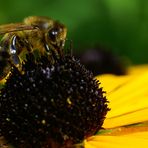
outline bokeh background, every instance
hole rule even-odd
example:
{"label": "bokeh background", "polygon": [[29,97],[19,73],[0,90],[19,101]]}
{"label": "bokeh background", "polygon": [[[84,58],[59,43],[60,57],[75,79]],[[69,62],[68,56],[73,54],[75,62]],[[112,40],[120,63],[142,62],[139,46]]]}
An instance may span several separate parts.
{"label": "bokeh background", "polygon": [[88,48],[93,48],[99,46],[108,49],[122,57],[131,63],[134,64],[148,63],[148,57],[147,59],[148,51],[148,0],[72,0],[74,1],[66,0],[10,0],[0,1],[0,24],[2,24],[22,21],[24,17],[32,15],[48,16],[54,19],[59,20],[67,26],[68,30],[68,39],[72,39],[73,50],[78,53],[84,51]]}

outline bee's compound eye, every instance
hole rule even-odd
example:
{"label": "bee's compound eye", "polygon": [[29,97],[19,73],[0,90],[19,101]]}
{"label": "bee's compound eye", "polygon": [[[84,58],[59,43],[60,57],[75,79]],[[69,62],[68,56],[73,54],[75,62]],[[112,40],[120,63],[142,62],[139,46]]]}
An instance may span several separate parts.
{"label": "bee's compound eye", "polygon": [[56,42],[57,37],[60,31],[58,28],[51,28],[53,29],[49,30],[48,35],[50,40],[53,40],[51,41]]}

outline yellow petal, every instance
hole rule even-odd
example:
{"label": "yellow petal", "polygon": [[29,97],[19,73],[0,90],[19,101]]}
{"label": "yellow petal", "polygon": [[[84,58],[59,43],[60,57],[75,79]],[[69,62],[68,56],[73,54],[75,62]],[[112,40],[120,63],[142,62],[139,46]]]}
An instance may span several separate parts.
{"label": "yellow petal", "polygon": [[125,148],[135,148],[140,146],[145,147],[147,147],[148,145],[148,122],[143,122],[145,123],[140,123],[135,125],[131,125],[129,126],[116,128],[107,130],[105,129],[98,132],[97,135],[91,137],[86,140],[85,141],[85,148],[90,148],[92,147],[97,148],[101,147],[102,148],[118,148],[116,147]]}
{"label": "yellow petal", "polygon": [[141,134],[141,138],[145,138],[143,139],[147,138],[148,140],[148,121],[146,122],[144,122],[131,125],[121,126],[123,127],[118,127],[110,129],[104,129],[99,131],[96,135],[106,135],[115,136],[124,135],[122,136],[127,135],[140,136]]}
{"label": "yellow petal", "polygon": [[148,139],[146,139],[138,137],[131,135],[127,135],[123,136],[96,136],[92,137],[86,141],[85,142],[85,148],[140,148],[138,147],[147,148],[148,146]]}
{"label": "yellow petal", "polygon": [[110,118],[106,118],[103,124],[103,127],[106,128],[111,128],[127,125],[141,122],[148,121],[148,108],[146,109],[139,110],[129,113],[125,114],[118,116],[117,116]]}
{"label": "yellow petal", "polygon": [[[98,135],[88,138],[90,139],[85,140],[85,148],[140,148],[138,147],[147,148],[148,146],[148,87],[147,89],[148,83],[148,75],[147,66],[145,67],[140,67],[139,66],[137,70],[133,69],[130,69],[129,73],[131,74],[124,76],[103,75],[96,78],[100,80],[100,81],[103,87],[107,92],[107,99],[110,101],[109,106],[112,110],[108,113],[107,117],[104,122],[103,127],[105,128],[104,132],[100,133],[102,135]],[[132,124],[136,124],[136,126],[134,125],[130,125]],[[142,70],[143,72],[140,71]]]}
{"label": "yellow petal", "polygon": [[148,70],[148,64],[144,64],[142,65],[138,65],[129,67],[128,70],[128,74],[132,74],[133,76],[133,74],[138,75]]}
{"label": "yellow petal", "polygon": [[[96,79],[98,79],[101,83],[101,85],[107,93],[111,93],[122,86],[127,83],[132,79],[134,79],[134,77],[130,75],[122,76],[117,76],[109,74],[105,74],[103,75],[97,76]],[[135,76],[136,78],[136,75]]]}
{"label": "yellow petal", "polygon": [[[133,137],[143,139],[148,139],[148,131],[144,132],[140,132],[129,134]],[[125,134],[125,136],[126,136],[126,135]]]}
{"label": "yellow petal", "polygon": [[108,112],[107,117],[104,123],[104,127],[107,128],[112,128],[116,126],[121,126],[123,125],[146,121],[148,120],[148,90],[147,85],[148,87],[148,71],[146,71],[146,72],[139,75],[119,76],[108,75],[102,76],[100,77],[104,90],[109,89],[113,90],[112,91],[107,93],[107,99],[110,101],[109,106],[111,110],[112,111]]}

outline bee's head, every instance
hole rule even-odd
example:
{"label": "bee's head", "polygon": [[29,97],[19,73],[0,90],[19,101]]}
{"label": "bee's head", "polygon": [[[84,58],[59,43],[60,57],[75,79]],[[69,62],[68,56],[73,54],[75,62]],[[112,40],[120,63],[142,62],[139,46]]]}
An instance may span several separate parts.
{"label": "bee's head", "polygon": [[49,48],[55,48],[62,49],[64,46],[66,38],[67,32],[67,28],[62,24],[58,22],[54,22],[53,24],[48,30],[45,34],[45,38],[47,45],[48,43]]}
{"label": "bee's head", "polygon": [[[24,23],[28,25],[33,26],[39,29],[40,30],[36,30],[39,31],[43,37],[43,42],[45,42],[45,48],[48,53],[56,54],[56,55],[60,53],[63,48],[65,43],[67,33],[67,29],[63,24],[59,22],[54,20],[47,17],[41,17],[33,16],[29,16],[31,17],[27,17],[24,21]],[[58,50],[60,51],[57,51]]]}

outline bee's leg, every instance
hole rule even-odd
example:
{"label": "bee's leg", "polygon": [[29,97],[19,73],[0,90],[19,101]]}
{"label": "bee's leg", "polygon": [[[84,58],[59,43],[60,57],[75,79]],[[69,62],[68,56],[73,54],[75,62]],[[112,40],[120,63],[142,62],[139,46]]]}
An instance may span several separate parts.
{"label": "bee's leg", "polygon": [[31,44],[29,44],[28,40],[24,38],[14,35],[13,35],[11,40],[9,50],[11,57],[12,63],[16,66],[22,65],[21,64],[21,60],[24,60],[24,57],[22,56],[25,56],[27,51],[29,53],[31,54],[33,50]]}
{"label": "bee's leg", "polygon": [[10,55],[9,54],[5,49],[4,51],[4,48],[0,46],[0,81],[4,78],[6,77],[9,72],[11,68],[11,66],[9,62]]}
{"label": "bee's leg", "polygon": [[52,46],[46,44],[46,49],[48,46],[49,52],[46,52],[50,54],[47,54],[51,56],[49,57],[51,62],[54,63],[57,61],[59,61],[60,57],[60,56],[57,51],[57,49],[56,49]]}
{"label": "bee's leg", "polygon": [[18,54],[18,50],[16,46],[16,38],[18,38],[14,35],[12,38],[10,45],[9,51],[11,59],[11,63],[16,66],[19,66],[20,62],[20,60]]}
{"label": "bee's leg", "polygon": [[49,44],[46,44],[45,42],[45,48],[46,52],[49,57],[51,61],[51,62],[55,63],[53,62],[58,61],[60,60],[62,56],[60,48],[59,50],[58,47],[55,47]]}
{"label": "bee's leg", "polygon": [[21,63],[19,57],[19,51],[20,53],[22,49],[16,45],[17,36],[13,33],[8,33],[10,34],[5,35],[2,39],[0,47],[0,80],[1,80],[7,76],[7,73],[8,75],[10,71],[12,66],[18,67],[19,68],[21,64],[19,63]]}

